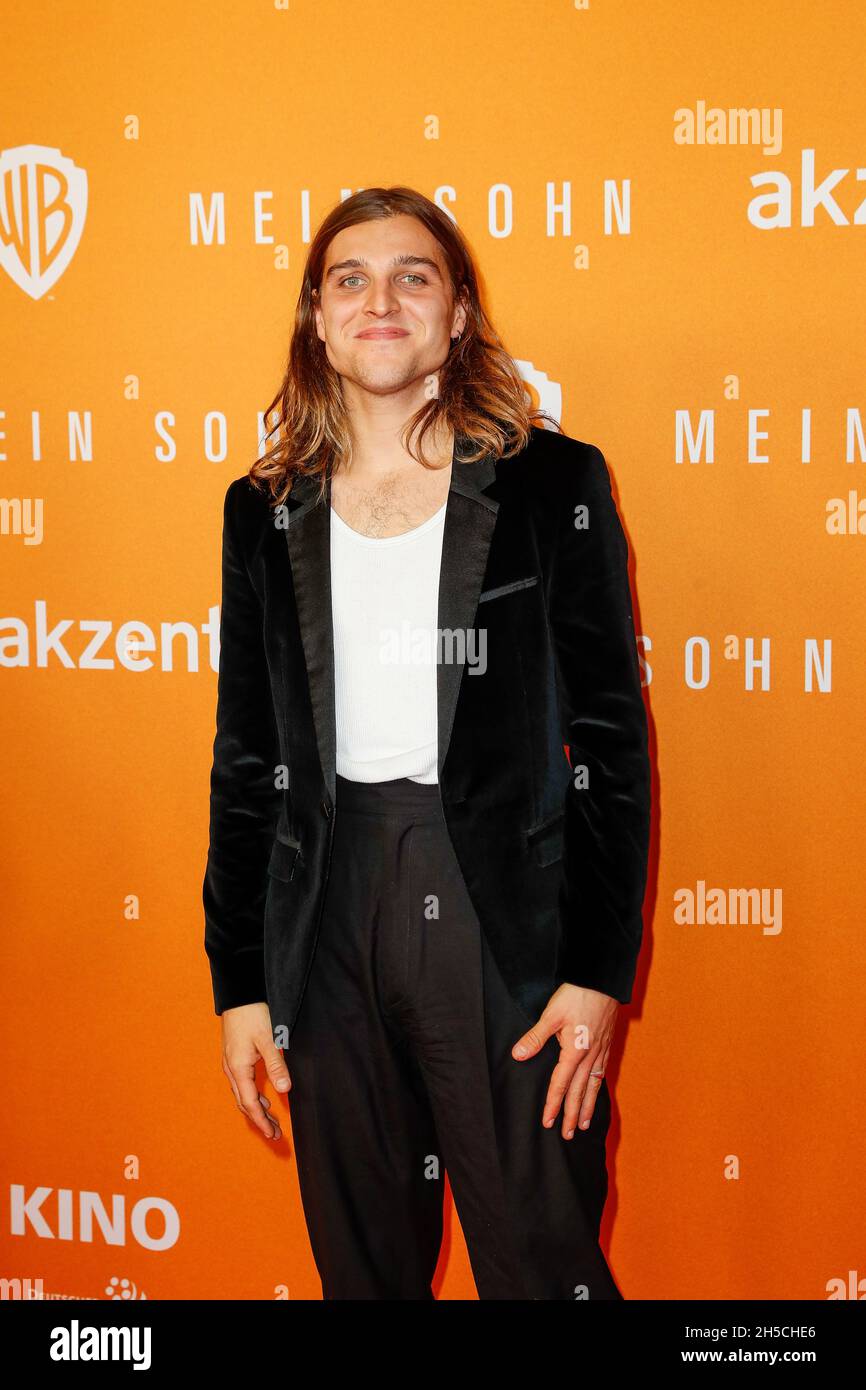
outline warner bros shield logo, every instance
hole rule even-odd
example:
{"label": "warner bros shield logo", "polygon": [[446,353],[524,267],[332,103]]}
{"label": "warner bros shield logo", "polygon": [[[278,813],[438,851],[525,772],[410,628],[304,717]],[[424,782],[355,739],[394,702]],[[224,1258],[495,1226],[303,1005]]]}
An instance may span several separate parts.
{"label": "warner bros shield logo", "polygon": [[68,266],[79,244],[85,223],[88,195],[87,174],[57,149],[38,145],[26,145],[0,152],[0,264],[13,281],[34,300],[38,300],[54,286]]}

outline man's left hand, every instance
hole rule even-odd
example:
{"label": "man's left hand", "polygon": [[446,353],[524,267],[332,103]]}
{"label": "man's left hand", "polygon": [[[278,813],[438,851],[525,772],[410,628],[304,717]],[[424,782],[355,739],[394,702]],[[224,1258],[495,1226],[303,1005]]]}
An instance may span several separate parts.
{"label": "man's left hand", "polygon": [[545,1127],[552,1127],[564,1099],[562,1134],[565,1139],[571,1139],[577,1127],[588,1129],[606,1067],[619,1005],[617,1000],[592,989],[564,983],[552,995],[536,1024],[521,1037],[511,1051],[516,1061],[526,1060],[536,1055],[552,1036],[557,1036],[561,1050],[559,1059],[552,1073],[542,1118]]}

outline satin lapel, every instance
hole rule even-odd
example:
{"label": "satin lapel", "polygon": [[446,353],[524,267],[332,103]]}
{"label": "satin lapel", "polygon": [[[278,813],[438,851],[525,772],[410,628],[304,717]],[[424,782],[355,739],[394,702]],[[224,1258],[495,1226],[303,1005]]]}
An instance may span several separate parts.
{"label": "satin lapel", "polygon": [[[330,484],[323,502],[318,500],[318,480],[303,476],[295,484],[286,505],[287,522],[285,532],[292,573],[297,611],[308,677],[319,756],[325,784],[332,800],[336,798],[336,742],[334,648],[330,561]],[[452,473],[445,516],[438,602],[438,627],[446,636],[441,648],[446,656],[465,652],[465,636],[474,623],[499,504],[484,493],[495,481],[495,465],[490,458],[469,464],[452,459]],[[449,743],[465,661],[440,660],[437,669],[438,774],[440,779]],[[456,631],[459,640],[452,645],[446,634]]]}
{"label": "satin lapel", "polygon": [[324,503],[318,500],[319,480],[303,477],[296,482],[287,501],[287,527],[285,532],[292,573],[296,605],[306,665],[319,756],[326,786],[333,802],[336,794],[336,737],[334,655],[330,553],[330,483]]}
{"label": "satin lapel", "polygon": [[482,491],[495,481],[495,466],[489,458],[470,464],[453,463],[444,528],[439,591],[438,622],[441,643],[437,677],[438,751],[437,772],[440,783],[449,744],[465,662],[448,659],[466,652],[469,630],[473,625],[482,588],[499,503]]}

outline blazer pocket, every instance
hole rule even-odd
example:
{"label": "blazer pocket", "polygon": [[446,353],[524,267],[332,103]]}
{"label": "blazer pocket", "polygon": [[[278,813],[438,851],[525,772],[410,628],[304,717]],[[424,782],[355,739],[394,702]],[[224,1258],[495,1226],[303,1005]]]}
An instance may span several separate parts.
{"label": "blazer pocket", "polygon": [[499,597],[536,584],[540,576],[535,575],[520,579],[498,586],[481,593],[478,603]]}
{"label": "blazer pocket", "polygon": [[273,843],[267,868],[267,872],[272,876],[284,881],[289,881],[293,878],[300,854],[301,847],[299,841],[291,838],[276,838]]}
{"label": "blazer pocket", "polygon": [[524,832],[530,851],[540,866],[544,867],[562,860],[564,849],[564,820],[565,814],[564,810],[558,812]]}

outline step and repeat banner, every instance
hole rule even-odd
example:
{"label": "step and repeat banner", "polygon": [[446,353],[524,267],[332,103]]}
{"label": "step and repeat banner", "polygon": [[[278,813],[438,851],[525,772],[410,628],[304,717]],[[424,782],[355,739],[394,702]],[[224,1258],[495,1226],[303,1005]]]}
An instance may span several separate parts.
{"label": "step and repeat banner", "polygon": [[[314,1299],[321,1296],[301,1208],[287,1115],[281,1143],[267,1144],[237,1110],[221,1065],[201,911],[216,692],[222,497],[256,458],[287,351],[305,252],[320,218],[357,188],[407,183],[434,199],[464,230],[482,271],[488,309],[534,400],[606,455],[628,541],[654,765],[654,831],[642,958],[633,1004],[622,1011],[611,1067],[610,1193],[601,1240],[626,1299],[849,1299],[866,1297],[862,1176],[866,1154],[861,1088],[866,950],[863,842],[866,424],[862,294],[866,203],[865,13],[859,2],[566,0],[446,0],[426,9],[392,0],[33,1],[7,10],[0,112],[0,565],[3,1108],[6,1116],[0,1195],[3,1293],[89,1299]],[[436,1289],[442,1300],[476,1297],[451,1196]]]}

